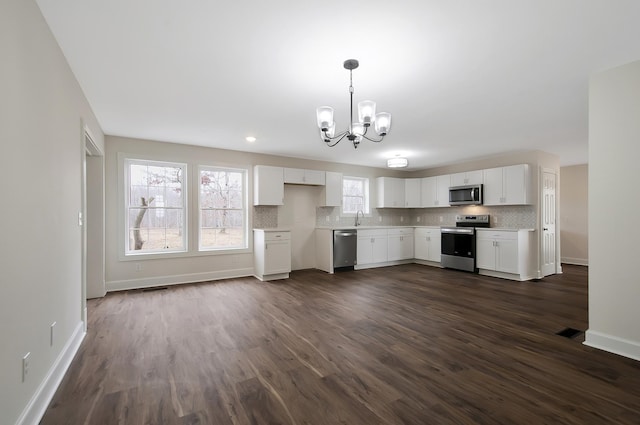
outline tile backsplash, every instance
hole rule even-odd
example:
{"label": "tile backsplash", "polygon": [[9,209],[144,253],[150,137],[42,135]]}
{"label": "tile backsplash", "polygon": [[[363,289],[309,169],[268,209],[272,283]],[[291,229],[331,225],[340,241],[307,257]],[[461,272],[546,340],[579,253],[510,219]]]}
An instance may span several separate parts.
{"label": "tile backsplash", "polygon": [[278,225],[278,206],[253,206],[253,228],[276,228]]}
{"label": "tile backsplash", "polygon": [[491,227],[510,228],[537,228],[535,206],[531,205],[522,205],[520,206],[472,206],[422,209],[412,209],[411,225],[433,225],[437,226],[448,225],[455,225],[455,215],[473,215],[490,214]]}
{"label": "tile backsplash", "polygon": [[[466,215],[489,214],[491,218],[491,227],[510,228],[536,228],[536,210],[534,205],[525,205],[521,206],[473,206],[415,209],[382,209],[372,208],[371,213],[360,220],[360,224],[364,226],[438,226],[455,225],[455,215]],[[344,217],[340,215],[340,207],[316,207],[316,226],[354,226],[355,217]],[[272,206],[254,206],[253,211],[253,228],[276,228],[278,224],[278,207]]]}

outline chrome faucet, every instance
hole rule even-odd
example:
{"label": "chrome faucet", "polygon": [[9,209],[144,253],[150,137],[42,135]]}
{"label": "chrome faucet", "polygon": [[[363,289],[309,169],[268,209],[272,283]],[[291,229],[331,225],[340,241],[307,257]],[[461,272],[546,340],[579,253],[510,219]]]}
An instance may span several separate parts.
{"label": "chrome faucet", "polygon": [[356,227],[360,225],[361,223],[359,219],[359,215],[362,214],[362,218],[364,218],[364,214],[362,210],[358,210],[356,214],[355,221],[355,225]]}

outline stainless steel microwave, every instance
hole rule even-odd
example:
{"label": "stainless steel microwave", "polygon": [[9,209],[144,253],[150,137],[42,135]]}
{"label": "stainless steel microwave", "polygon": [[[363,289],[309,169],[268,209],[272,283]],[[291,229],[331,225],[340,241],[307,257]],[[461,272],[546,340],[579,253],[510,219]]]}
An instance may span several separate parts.
{"label": "stainless steel microwave", "polygon": [[482,205],[483,201],[483,188],[482,183],[478,185],[471,185],[450,187],[449,192],[449,205],[455,206],[456,205]]}

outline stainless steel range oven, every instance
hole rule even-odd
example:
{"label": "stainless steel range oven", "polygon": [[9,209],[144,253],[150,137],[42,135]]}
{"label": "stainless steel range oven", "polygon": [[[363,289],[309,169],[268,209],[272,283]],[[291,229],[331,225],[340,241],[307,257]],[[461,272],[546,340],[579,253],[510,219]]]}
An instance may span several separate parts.
{"label": "stainless steel range oven", "polygon": [[489,215],[456,215],[456,227],[441,227],[441,265],[446,268],[450,268],[472,272],[476,272],[475,258],[476,248],[475,227],[485,228],[490,227]]}

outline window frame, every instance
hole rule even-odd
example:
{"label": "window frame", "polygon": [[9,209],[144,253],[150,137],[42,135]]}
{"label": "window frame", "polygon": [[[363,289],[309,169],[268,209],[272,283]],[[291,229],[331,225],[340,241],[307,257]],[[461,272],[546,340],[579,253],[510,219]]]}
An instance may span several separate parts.
{"label": "window frame", "polygon": [[[148,256],[155,257],[160,256],[164,257],[181,256],[188,254],[190,241],[189,234],[189,186],[188,182],[189,178],[189,167],[187,163],[181,162],[148,159],[132,155],[120,155],[120,161],[121,169],[119,174],[123,180],[119,187],[122,191],[122,195],[121,199],[123,204],[120,209],[121,221],[120,223],[121,245],[120,259],[133,259]],[[131,192],[131,164],[149,165],[159,167],[165,167],[180,168],[182,172],[181,192],[182,204],[182,208],[163,208],[166,209],[176,209],[182,211],[182,216],[183,248],[179,249],[146,250],[139,252],[129,249],[130,237],[129,233],[131,229],[129,219]]]}
{"label": "window frame", "polygon": [[[249,219],[248,193],[249,189],[248,185],[249,169],[217,165],[204,165],[202,164],[197,166],[197,173],[195,177],[197,184],[195,190],[197,190],[197,225],[196,229],[197,237],[196,236],[197,244],[196,250],[200,253],[214,253],[218,254],[229,253],[241,253],[249,251],[250,242]],[[202,210],[203,212],[202,200],[201,181],[202,171],[222,171],[242,173],[242,206],[243,218],[242,222],[243,242],[243,246],[231,247],[202,247]]]}
{"label": "window frame", "polygon": [[370,216],[371,212],[370,199],[371,199],[370,192],[370,187],[369,178],[365,177],[349,176],[343,176],[342,183],[342,197],[341,216],[352,217],[356,215],[357,211],[353,212],[345,211],[345,207],[347,204],[344,191],[345,191],[345,180],[357,181],[363,183],[363,204],[364,208],[362,209],[364,216]]}

